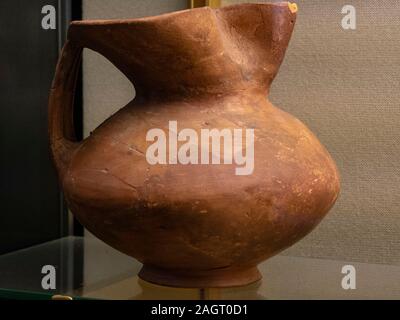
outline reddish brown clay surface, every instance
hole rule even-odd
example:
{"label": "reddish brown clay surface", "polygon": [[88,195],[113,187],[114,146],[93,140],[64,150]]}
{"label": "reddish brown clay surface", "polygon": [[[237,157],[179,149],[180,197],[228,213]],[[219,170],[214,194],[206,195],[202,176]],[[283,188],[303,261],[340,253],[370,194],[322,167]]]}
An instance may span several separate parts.
{"label": "reddish brown clay surface", "polygon": [[[259,280],[257,264],[288,247],[309,233],[321,220],[333,205],[339,193],[338,172],[329,154],[312,133],[297,119],[273,106],[266,97],[284,56],[296,20],[296,8],[286,3],[273,4],[245,4],[218,9],[200,8],[145,19],[76,22],[71,25],[68,40],[59,63],[50,98],[50,133],[52,153],[70,209],[84,226],[109,245],[143,262],[142,278],[155,283],[184,287],[218,287],[243,285]],[[146,150],[151,143],[146,141],[146,133],[153,128],[168,129],[168,121],[176,120],[180,129],[191,128],[198,132],[205,128],[226,129],[255,128],[255,156],[254,171],[251,175],[235,176],[235,165],[150,165],[145,158]],[[90,137],[80,143],[74,142],[71,110],[76,77],[83,46],[103,54],[132,81],[137,91],[137,97],[94,131]]]}

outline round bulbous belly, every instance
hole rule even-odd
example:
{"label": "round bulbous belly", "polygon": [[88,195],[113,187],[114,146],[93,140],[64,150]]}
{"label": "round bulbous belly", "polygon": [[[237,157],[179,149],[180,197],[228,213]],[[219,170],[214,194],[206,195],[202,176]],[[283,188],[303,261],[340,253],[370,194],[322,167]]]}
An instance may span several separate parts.
{"label": "round bulbous belly", "polygon": [[[261,98],[247,97],[237,97],[223,100],[214,105],[198,103],[167,103],[161,107],[157,105],[129,105],[103,124],[77,150],[63,181],[65,193],[72,211],[86,228],[108,244],[148,265],[174,269],[203,270],[252,266],[288,247],[303,237],[314,228],[334,204],[339,192],[339,180],[336,167],[328,153],[311,132],[299,121]],[[215,129],[214,134],[221,134],[219,154],[212,146],[212,139],[200,139]],[[154,143],[163,140],[162,131],[165,135],[165,150],[160,143],[155,153]],[[230,155],[225,142],[232,146]],[[175,141],[169,134],[177,136]]]}

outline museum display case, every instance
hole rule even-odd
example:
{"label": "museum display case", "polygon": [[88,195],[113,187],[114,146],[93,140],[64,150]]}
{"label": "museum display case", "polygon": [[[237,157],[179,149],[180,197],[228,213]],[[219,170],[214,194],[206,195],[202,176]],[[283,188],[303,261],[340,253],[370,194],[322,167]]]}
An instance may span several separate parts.
{"label": "museum display case", "polygon": [[400,299],[400,149],[399,110],[400,89],[400,2],[395,0],[300,0],[296,1],[190,0],[109,0],[7,1],[0,3],[0,39],[4,45],[0,51],[0,82],[5,89],[0,91],[0,119],[2,156],[0,160],[2,207],[0,218],[0,300],[213,300]]}

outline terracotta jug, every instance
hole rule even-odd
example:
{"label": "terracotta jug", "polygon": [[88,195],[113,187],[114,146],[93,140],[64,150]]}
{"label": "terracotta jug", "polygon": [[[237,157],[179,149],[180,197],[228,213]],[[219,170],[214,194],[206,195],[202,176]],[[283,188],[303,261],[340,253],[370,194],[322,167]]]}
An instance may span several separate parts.
{"label": "terracotta jug", "polygon": [[[294,27],[297,9],[296,5],[285,2],[272,4],[242,4],[214,10],[207,7],[167,14],[155,17],[127,20],[80,21],[72,23],[57,69],[50,97],[49,117],[51,150],[63,189],[71,211],[88,230],[111,246],[139,260],[144,264],[140,277],[150,282],[179,287],[222,287],[244,285],[260,280],[257,264],[288,247],[306,235],[319,223],[335,202],[339,191],[338,172],[329,154],[312,133],[297,119],[272,105],[267,98],[270,86],[281,64]],[[75,84],[83,47],[92,49],[110,60],[136,87],[136,98],[107,120],[82,142],[74,142],[72,112]],[[225,148],[215,149],[212,145],[199,147],[196,156],[194,139],[189,142],[181,137],[212,131],[222,133]],[[237,170],[243,162],[233,161],[229,154],[232,143],[239,147],[233,152],[236,160],[253,150],[253,168],[241,173]],[[149,160],[149,148],[158,141],[149,139],[149,132],[166,132],[167,149],[160,147]],[[191,155],[187,162],[177,158],[177,148],[181,148],[185,141],[190,145],[179,156]],[[253,141],[244,139],[244,131],[253,134]],[[235,133],[243,133],[240,140],[231,141]],[[245,149],[246,141],[252,148]]]}

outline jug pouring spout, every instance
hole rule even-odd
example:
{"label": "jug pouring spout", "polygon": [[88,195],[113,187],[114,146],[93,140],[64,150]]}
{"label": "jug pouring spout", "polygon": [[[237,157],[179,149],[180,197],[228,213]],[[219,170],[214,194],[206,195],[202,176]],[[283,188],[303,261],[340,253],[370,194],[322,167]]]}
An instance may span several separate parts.
{"label": "jug pouring spout", "polygon": [[278,3],[256,3],[242,4],[213,9],[206,7],[166,14],[157,17],[123,20],[97,20],[77,22],[72,25],[69,32],[69,38],[101,54],[111,61],[134,85],[138,96],[162,96],[174,94],[212,94],[251,88],[258,88],[267,91],[281,64],[293,30],[298,6],[288,2]]}
{"label": "jug pouring spout", "polygon": [[278,3],[252,3],[226,7],[219,9],[217,13],[221,26],[225,29],[225,42],[232,58],[241,68],[244,79],[262,86],[263,90],[268,91],[271,84],[277,73],[282,62],[293,31],[297,15],[298,8],[295,3],[285,2]]}

